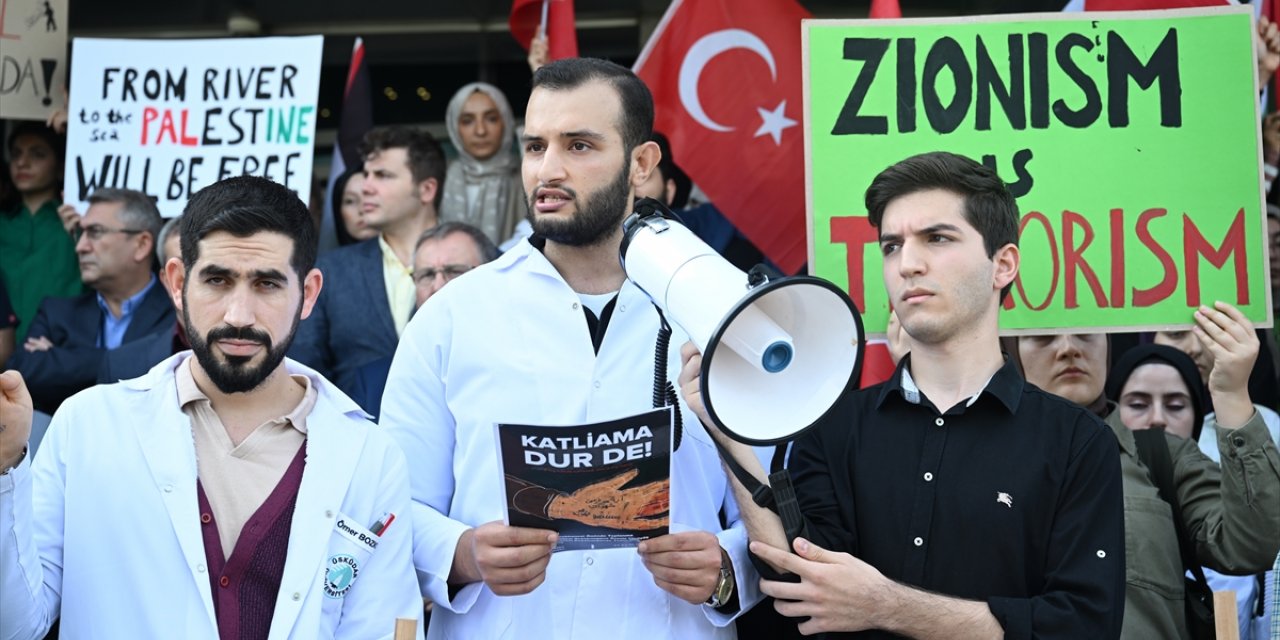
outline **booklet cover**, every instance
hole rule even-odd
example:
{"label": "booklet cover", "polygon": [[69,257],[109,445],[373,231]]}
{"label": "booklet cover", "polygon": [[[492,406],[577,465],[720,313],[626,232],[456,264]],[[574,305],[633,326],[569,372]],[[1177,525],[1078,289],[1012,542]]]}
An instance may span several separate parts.
{"label": "booklet cover", "polygon": [[642,540],[668,534],[669,522],[670,464],[673,414],[671,406],[611,421],[585,425],[547,426],[496,424],[500,468],[505,478],[508,525],[555,530],[560,534],[555,551],[634,547]]}

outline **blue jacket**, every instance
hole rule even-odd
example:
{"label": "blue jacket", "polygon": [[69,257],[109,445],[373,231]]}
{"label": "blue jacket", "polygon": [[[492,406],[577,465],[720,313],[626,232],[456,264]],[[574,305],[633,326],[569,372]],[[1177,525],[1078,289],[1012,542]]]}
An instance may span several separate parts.
{"label": "blue jacket", "polygon": [[[21,372],[31,393],[36,409],[52,414],[66,398],[97,383],[99,371],[107,350],[97,346],[103,322],[103,311],[98,303],[95,291],[71,297],[50,297],[43,300],[27,333],[27,337],[47,337],[55,346],[45,351],[28,352],[19,345],[8,366]],[[148,291],[137,308],[125,332],[122,345],[163,330],[171,330],[175,322],[175,311],[164,286],[157,281]]]}
{"label": "blue jacket", "polygon": [[318,259],[317,266],[323,274],[323,286],[310,316],[301,322],[288,356],[316,370],[332,381],[345,393],[351,395],[357,369],[369,362],[394,355],[398,340],[387,297],[383,275],[382,256],[378,241],[374,239],[342,247],[324,254]]}

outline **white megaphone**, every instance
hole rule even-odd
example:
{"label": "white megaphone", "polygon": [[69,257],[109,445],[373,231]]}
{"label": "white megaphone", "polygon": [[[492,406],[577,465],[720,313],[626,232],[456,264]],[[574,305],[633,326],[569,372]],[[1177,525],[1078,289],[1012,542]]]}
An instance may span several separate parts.
{"label": "white megaphone", "polygon": [[759,266],[749,275],[731,265],[681,223],[678,217],[656,200],[646,197],[637,201],[634,212],[626,220],[619,254],[625,272],[692,341],[702,354],[701,395],[709,416],[728,436],[747,444],[766,445],[793,439],[820,420],[855,382],[861,368],[864,337],[860,316],[848,296],[829,281],[807,276],[769,278]]}

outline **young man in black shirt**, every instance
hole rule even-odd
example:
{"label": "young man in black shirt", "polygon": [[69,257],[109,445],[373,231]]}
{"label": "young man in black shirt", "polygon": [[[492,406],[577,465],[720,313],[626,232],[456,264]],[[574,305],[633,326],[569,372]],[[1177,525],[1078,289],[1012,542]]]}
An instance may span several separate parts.
{"label": "young man in black shirt", "polygon": [[[879,229],[886,290],[913,348],[888,382],[849,395],[818,425],[795,443],[789,464],[806,529],[790,546],[776,514],[756,506],[738,481],[732,482],[757,556],[779,571],[799,575],[799,582],[762,580],[761,591],[776,598],[779,613],[805,619],[799,627],[803,633],[868,631],[865,637],[961,638],[1115,638],[1119,634],[1124,602],[1124,541],[1120,466],[1114,436],[1101,422],[1081,408],[1026,384],[999,348],[997,319],[1000,302],[1019,272],[1018,215],[1015,201],[995,172],[965,157],[939,152],[910,157],[875,177],[865,197],[871,223]],[[699,393],[700,356],[687,344],[681,382],[687,402],[709,424]],[[758,479],[766,476],[749,449],[708,428]]]}

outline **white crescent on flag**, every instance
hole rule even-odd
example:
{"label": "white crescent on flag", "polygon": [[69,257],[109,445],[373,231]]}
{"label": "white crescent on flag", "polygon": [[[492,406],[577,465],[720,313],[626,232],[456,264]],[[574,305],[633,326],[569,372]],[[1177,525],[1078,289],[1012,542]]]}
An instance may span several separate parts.
{"label": "white crescent on flag", "polygon": [[738,48],[747,49],[756,53],[768,64],[773,80],[777,77],[775,61],[771,52],[763,40],[748,31],[737,29],[728,29],[711,33],[699,39],[688,51],[681,65],[679,76],[679,95],[684,108],[696,122],[709,129],[720,132],[730,132],[735,128],[717,123],[707,115],[701,105],[698,93],[698,83],[703,69],[710,60],[722,52]]}

